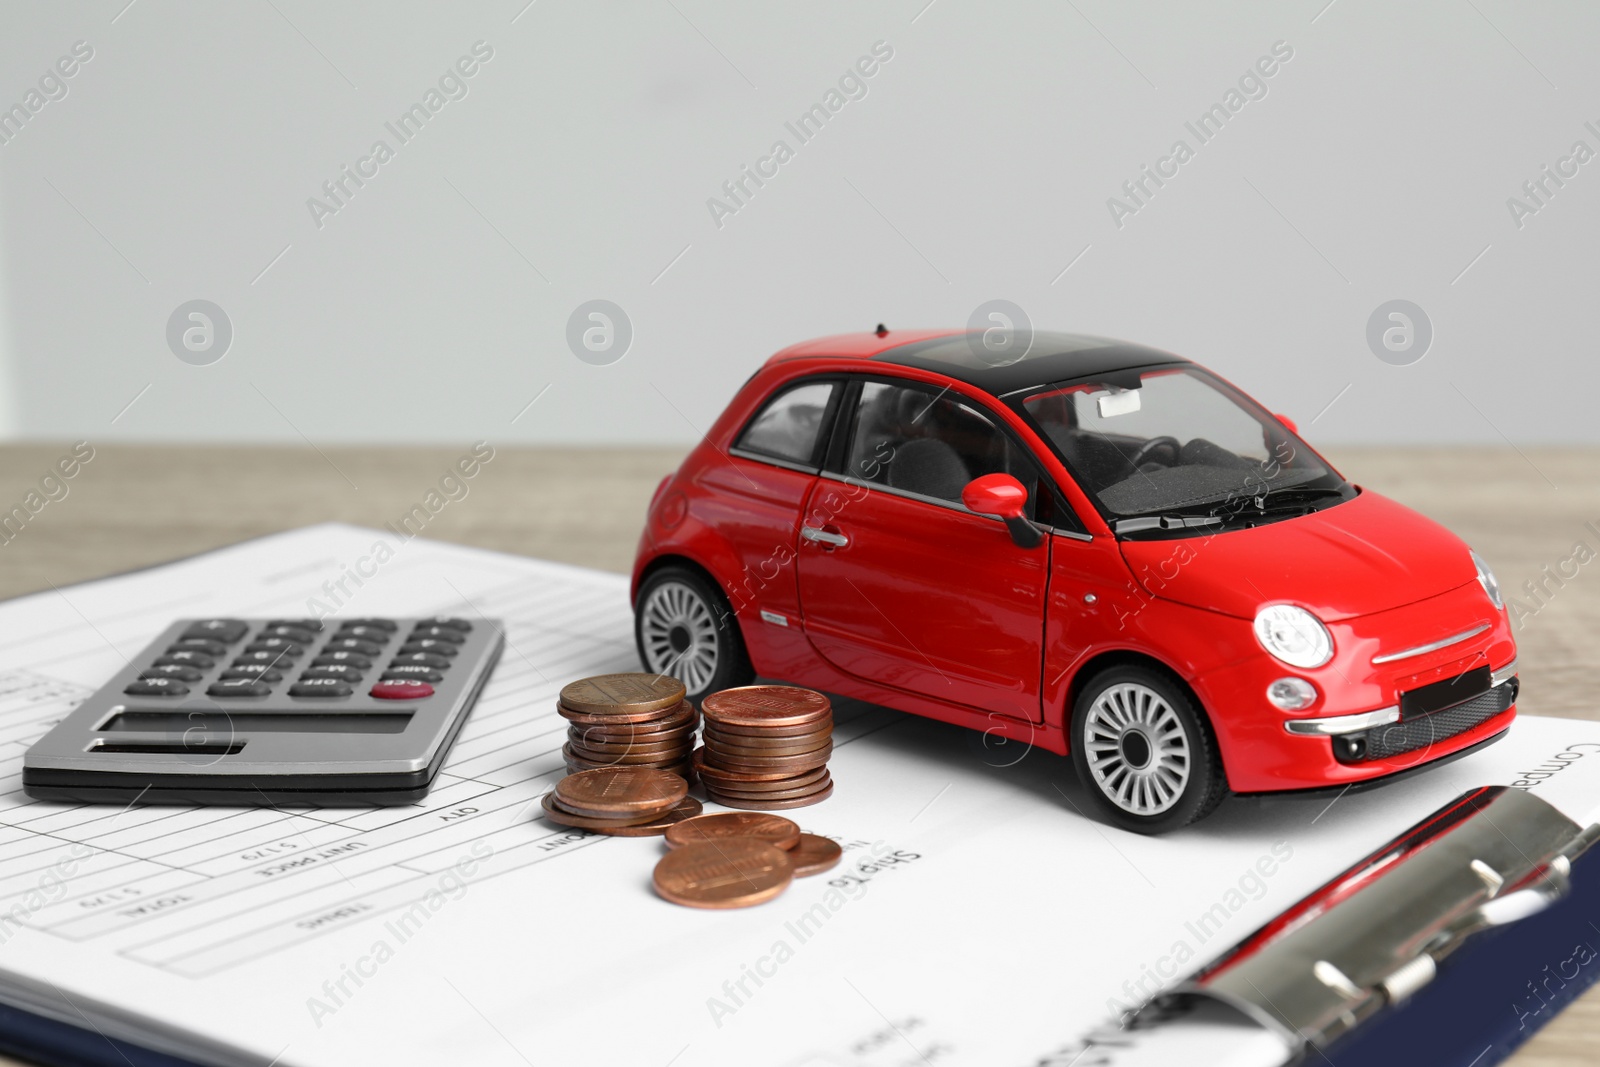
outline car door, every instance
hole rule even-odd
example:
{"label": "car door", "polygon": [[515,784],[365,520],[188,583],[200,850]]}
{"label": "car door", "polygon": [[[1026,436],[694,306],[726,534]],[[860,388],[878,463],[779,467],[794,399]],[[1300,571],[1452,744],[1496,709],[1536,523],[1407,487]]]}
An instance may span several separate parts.
{"label": "car door", "polygon": [[744,615],[761,612],[780,620],[799,613],[792,566],[798,521],[820,467],[820,453],[842,383],[833,377],[804,378],[780,387],[766,400],[732,442],[724,463],[708,466],[699,477],[704,492],[697,505],[702,522],[719,532],[738,555],[739,572],[724,575],[725,591],[735,612]]}
{"label": "car door", "polygon": [[867,680],[978,710],[1028,721],[1040,721],[1040,673],[1050,540],[1030,550],[1016,546],[1000,520],[971,513],[960,502],[961,489],[973,478],[1004,469],[1033,479],[1036,468],[992,413],[947,392],[904,381],[868,380],[853,382],[840,417],[842,441],[813,490],[801,526],[796,568],[804,630],[817,653],[841,671]]}

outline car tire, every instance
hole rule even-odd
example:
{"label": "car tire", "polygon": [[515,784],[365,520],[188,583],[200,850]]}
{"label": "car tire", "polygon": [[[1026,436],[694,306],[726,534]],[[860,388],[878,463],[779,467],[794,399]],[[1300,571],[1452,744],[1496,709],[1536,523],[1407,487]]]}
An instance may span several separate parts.
{"label": "car tire", "polygon": [[1100,816],[1114,825],[1137,833],[1161,834],[1192,823],[1209,814],[1229,792],[1214,734],[1192,695],[1170,675],[1155,668],[1127,665],[1110,668],[1090,678],[1075,701],[1071,723],[1070,745],[1073,762],[1090,801]]}
{"label": "car tire", "polygon": [[635,604],[635,637],[640,660],[646,670],[675,677],[684,683],[688,698],[698,706],[706,694],[751,683],[755,676],[737,621],[723,593],[701,571],[683,566],[666,566],[650,574],[641,585]]}

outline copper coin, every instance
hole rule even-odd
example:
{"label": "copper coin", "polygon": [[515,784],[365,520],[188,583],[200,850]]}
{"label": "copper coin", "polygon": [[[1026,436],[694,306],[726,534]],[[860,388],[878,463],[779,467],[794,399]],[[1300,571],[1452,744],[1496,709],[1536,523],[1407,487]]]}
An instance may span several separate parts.
{"label": "copper coin", "polygon": [[619,764],[612,762],[599,762],[582,759],[568,754],[565,759],[569,774],[575,774],[590,770],[632,769],[665,771],[682,778],[687,782],[693,780],[693,769],[687,761],[679,763],[668,762],[636,764]]}
{"label": "copper coin", "polygon": [[597,676],[572,682],[563,687],[559,697],[561,704],[573,711],[590,714],[606,714],[614,712],[641,713],[664,710],[679,704],[686,696],[685,686],[678,680],[665,675],[633,672]]}
{"label": "copper coin", "polygon": [[702,712],[708,720],[746,726],[788,726],[814,722],[824,716],[831,716],[831,705],[826,697],[814,691],[797,687],[776,685],[755,685],[724,690],[708,695],[702,702]]}
{"label": "copper coin", "polygon": [[547,793],[542,799],[541,804],[548,820],[561,825],[591,830],[601,830],[636,823],[644,823],[659,819],[660,815],[637,815],[607,818],[596,818],[568,811],[562,808],[556,800],[553,793]]}
{"label": "copper coin", "polygon": [[800,784],[778,788],[762,788],[758,789],[707,783],[707,788],[713,790],[721,797],[730,797],[746,800],[767,800],[796,799],[812,795],[831,787],[832,780],[825,769],[820,778]]}
{"label": "copper coin", "polygon": [[672,725],[698,721],[698,714],[688,701],[684,700],[674,707],[664,710],[640,711],[624,709],[601,713],[578,712],[558,703],[556,709],[561,716],[569,721],[590,725],[610,726],[624,728],[634,724],[647,724]]}
{"label": "copper coin", "polygon": [[776,778],[752,779],[728,775],[714,771],[706,773],[703,777],[706,784],[725,791],[737,793],[758,793],[794,789],[818,783],[829,776],[829,769],[825,766],[810,771]]}
{"label": "copper coin", "polygon": [[601,754],[622,753],[646,754],[655,753],[678,752],[685,756],[693,746],[693,739],[687,735],[654,742],[624,742],[592,741],[569,734],[569,743],[573,748]]}
{"label": "copper coin", "polygon": [[719,721],[707,721],[707,730],[732,739],[741,738],[789,738],[831,734],[833,724],[831,716],[821,720],[803,723],[795,726],[742,726]]}
{"label": "copper coin", "polygon": [[666,813],[648,822],[623,826],[592,827],[598,832],[611,836],[635,837],[642,836],[659,836],[665,833],[672,825],[700,815],[703,810],[702,803],[693,797],[688,797]]}
{"label": "copper coin", "polygon": [[713,841],[754,838],[783,849],[791,848],[798,842],[800,833],[798,825],[782,817],[737,813],[727,813],[703,816],[680,823],[668,830],[665,843],[672,848]]}
{"label": "copper coin", "polygon": [[687,723],[661,730],[643,723],[638,730],[605,728],[590,725],[573,723],[568,729],[568,736],[575,740],[604,744],[631,743],[651,743],[693,737],[694,725]]}
{"label": "copper coin", "polygon": [[798,844],[789,853],[796,877],[804,877],[824,872],[836,866],[842,857],[842,847],[832,839],[809,833],[802,833]]}
{"label": "copper coin", "polygon": [[824,765],[831,755],[832,747],[831,743],[822,748],[796,755],[772,756],[750,756],[726,753],[708,745],[704,747],[705,762],[714,767],[738,770],[762,771],[787,768],[796,773],[802,770]]}
{"label": "copper coin", "polygon": [[761,811],[788,809],[818,803],[828,798],[833,792],[832,782],[822,792],[798,798],[778,800],[759,800],[736,797],[720,794],[708,786],[707,792],[710,799],[727,807]]}
{"label": "copper coin", "polygon": [[803,756],[826,749],[831,750],[831,738],[807,739],[794,744],[776,744],[746,745],[730,744],[722,738],[707,733],[703,738],[706,749],[719,758],[738,760],[743,757],[764,757]]}
{"label": "copper coin", "polygon": [[710,780],[727,780],[737,782],[749,782],[772,781],[793,777],[803,772],[815,768],[760,768],[730,768],[718,763],[714,759],[708,764],[705,758],[707,752],[703,747],[695,749],[692,755],[692,765],[697,773]]}
{"label": "copper coin", "polygon": [[563,757],[568,760],[603,767],[641,766],[653,768],[681,762],[687,754],[686,749],[676,752],[635,754],[621,753],[598,753],[582,750],[570,744],[562,747]]}
{"label": "copper coin", "polygon": [[761,903],[780,895],[793,879],[793,870],[786,852],[754,838],[734,838],[691,845],[671,850],[658,861],[653,874],[653,883],[659,895],[671,902],[700,908],[737,908]]}
{"label": "copper coin", "polygon": [[555,785],[555,794],[563,808],[580,814],[603,818],[619,815],[645,814],[656,815],[671,809],[687,795],[687,784],[681,777],[659,770],[630,767],[619,767],[585,771],[565,777]]}

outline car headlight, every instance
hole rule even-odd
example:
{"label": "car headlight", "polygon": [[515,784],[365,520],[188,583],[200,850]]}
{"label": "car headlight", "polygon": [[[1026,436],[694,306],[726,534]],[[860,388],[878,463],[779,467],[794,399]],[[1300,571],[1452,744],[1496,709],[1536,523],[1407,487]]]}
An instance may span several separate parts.
{"label": "car headlight", "polygon": [[1497,610],[1503,610],[1504,606],[1503,599],[1498,581],[1494,573],[1484,560],[1474,551],[1468,550],[1477,573],[1477,579],[1492,603]]}
{"label": "car headlight", "polygon": [[1260,608],[1252,625],[1258,641],[1273,656],[1286,664],[1304,669],[1318,667],[1328,662],[1333,652],[1331,636],[1324,625],[1308,611],[1297,606],[1280,604]]}

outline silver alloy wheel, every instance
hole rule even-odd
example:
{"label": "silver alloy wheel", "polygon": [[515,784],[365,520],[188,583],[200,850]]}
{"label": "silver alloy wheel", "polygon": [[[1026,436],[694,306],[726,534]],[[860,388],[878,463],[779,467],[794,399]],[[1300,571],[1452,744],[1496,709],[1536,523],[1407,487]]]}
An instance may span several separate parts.
{"label": "silver alloy wheel", "polygon": [[709,685],[718,667],[719,657],[716,619],[712,608],[696,590],[681,582],[667,581],[652,589],[640,608],[640,632],[646,653],[648,670],[678,678],[690,693],[699,692]]}
{"label": "silver alloy wheel", "polygon": [[1085,757],[1101,793],[1124,811],[1140,816],[1156,816],[1168,810],[1180,799],[1189,781],[1192,760],[1188,738],[1179,715],[1157,691],[1137,683],[1125,682],[1112,685],[1097,696],[1086,715],[1083,740]]}

